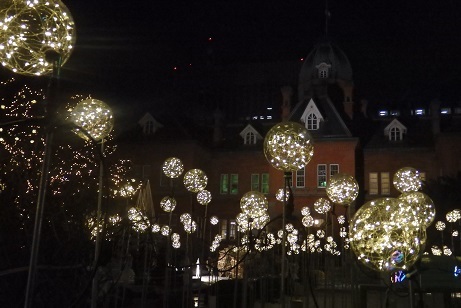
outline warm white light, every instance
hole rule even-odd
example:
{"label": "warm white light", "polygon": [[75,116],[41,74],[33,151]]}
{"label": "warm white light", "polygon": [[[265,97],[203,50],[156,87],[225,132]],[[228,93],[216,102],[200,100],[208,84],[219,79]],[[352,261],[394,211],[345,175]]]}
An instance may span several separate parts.
{"label": "warm white light", "polygon": [[82,138],[86,140],[92,139],[98,141],[105,139],[109,135],[112,130],[114,123],[112,112],[109,106],[100,100],[94,99],[87,99],[79,102],[71,111],[70,115],[72,123],[76,125],[75,132]]}

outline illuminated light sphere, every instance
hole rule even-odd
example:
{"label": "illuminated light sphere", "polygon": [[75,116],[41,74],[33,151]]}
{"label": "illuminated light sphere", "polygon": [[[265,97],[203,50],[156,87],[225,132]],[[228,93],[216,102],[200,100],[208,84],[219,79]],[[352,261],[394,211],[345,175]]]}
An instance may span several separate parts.
{"label": "illuminated light sphere", "polygon": [[180,239],[180,235],[177,233],[173,233],[171,236],[171,240],[174,241],[179,241]]}
{"label": "illuminated light sphere", "polygon": [[301,211],[302,216],[305,216],[310,215],[310,211],[309,207],[306,206],[302,208]]}
{"label": "illuminated light sphere", "polygon": [[338,223],[341,225],[345,223],[346,221],[346,219],[344,215],[339,215],[337,218]]}
{"label": "illuminated light sphere", "polygon": [[191,233],[195,232],[197,228],[197,223],[195,221],[191,220],[190,221],[184,224],[184,230],[188,233],[190,234]]}
{"label": "illuminated light sphere", "polygon": [[417,170],[411,167],[405,167],[400,169],[394,174],[393,179],[393,184],[396,189],[401,193],[408,192],[413,192],[417,191],[421,189],[421,181],[419,173]]}
{"label": "illuminated light sphere", "polygon": [[318,236],[316,237],[323,238],[325,237],[325,231],[323,230],[317,230],[316,235]]}
{"label": "illuminated light sphere", "polygon": [[[457,221],[461,219],[461,210],[459,209],[456,209],[452,210],[452,212],[454,216],[454,217],[456,220]],[[1,187],[1,183],[0,185]]]}
{"label": "illuminated light sphere", "polygon": [[180,241],[173,241],[172,243],[172,247],[176,249],[178,249],[182,246],[181,245]]}
{"label": "illuminated light sphere", "polygon": [[164,174],[169,178],[178,178],[184,171],[184,167],[182,161],[178,158],[174,157],[170,157],[164,161],[162,168]]}
{"label": "illuminated light sphere", "polygon": [[348,205],[352,203],[357,197],[359,192],[359,186],[357,182],[353,176],[347,174],[341,173],[337,173],[332,176],[327,184],[326,189],[326,193],[331,201],[337,204],[344,205]]}
{"label": "illuminated light sphere", "polygon": [[45,75],[52,72],[54,59],[49,59],[50,54],[59,55],[61,66],[69,59],[76,41],[76,33],[74,21],[67,7],[60,0],[39,0],[33,1],[3,0],[4,2],[0,8],[0,58],[3,66],[12,71],[19,74],[31,76]]}
{"label": "illuminated light sphere", "polygon": [[312,216],[308,215],[309,216],[304,216],[302,219],[302,224],[307,228],[312,227],[314,224],[314,218]]}
{"label": "illuminated light sphere", "polygon": [[160,202],[160,206],[162,210],[166,212],[173,212],[177,204],[175,198],[168,196],[167,196],[163,198],[162,199]]}
{"label": "illuminated light sphere", "polygon": [[286,231],[291,232],[295,231],[293,230],[295,229],[293,224],[289,223],[288,222],[285,226]]}
{"label": "illuminated light sphere", "polygon": [[314,208],[317,213],[322,214],[328,213],[331,209],[331,206],[330,201],[324,198],[320,198],[316,200],[314,204]]}
{"label": "illuminated light sphere", "polygon": [[351,221],[350,230],[350,244],[354,253],[362,264],[374,270],[384,272],[401,269],[406,270],[416,262],[424,251],[424,247],[426,240],[426,232],[424,227],[420,225],[418,218],[411,206],[404,201],[396,198],[382,198],[367,202],[357,211]]}
{"label": "illuminated light sphere", "polygon": [[437,221],[435,225],[436,230],[439,231],[444,231],[446,227],[446,224],[442,221]]}
{"label": "illuminated light sphere", "polygon": [[188,171],[187,171],[185,175],[184,174],[183,182],[186,189],[191,192],[196,193],[197,193],[205,189],[208,179],[206,175],[202,170],[198,169],[192,169]]}
{"label": "illuminated light sphere", "polygon": [[245,232],[251,229],[250,223],[250,219],[247,213],[243,212],[240,212],[236,217],[236,222],[239,228],[239,231],[244,232]]}
{"label": "illuminated light sphere", "polygon": [[197,200],[199,204],[204,205],[208,205],[211,201],[212,197],[211,196],[211,192],[210,192],[207,190],[202,190],[198,192],[197,196]]}
{"label": "illuminated light sphere", "polygon": [[163,236],[169,236],[171,232],[171,228],[169,226],[165,225],[161,227],[160,232]]}
{"label": "illuminated light sphere", "polygon": [[267,212],[268,206],[268,201],[266,197],[261,192],[255,191],[249,191],[243,195],[240,201],[240,207],[243,213],[245,213],[251,217],[251,218],[255,218],[259,217],[263,215]]}
{"label": "illuminated light sphere", "polygon": [[429,196],[421,192],[416,191],[414,192],[409,192],[403,193],[397,198],[403,200],[411,206],[415,212],[421,224],[426,228],[432,223],[435,217],[436,212],[434,203]]}
{"label": "illuminated light sphere", "polygon": [[[290,192],[287,187],[287,189],[279,188],[281,189],[278,189],[275,196],[277,200],[281,202],[288,201],[288,200],[290,196]],[[286,192],[286,196],[285,194]],[[285,195],[285,199],[284,197]]]}
{"label": "illuminated light sphere", "polygon": [[281,122],[272,127],[266,135],[264,142],[264,153],[267,160],[274,168],[287,172],[293,172],[303,168],[309,163],[314,153],[313,140],[307,129],[301,124],[293,122]]}
{"label": "illuminated light sphere", "polygon": [[436,256],[440,256],[442,255],[442,251],[438,246],[434,245],[431,248],[431,250],[432,254]]}
{"label": "illuminated light sphere", "polygon": [[446,214],[446,218],[447,222],[453,223],[456,222],[457,218],[456,219],[456,214],[452,211],[451,211]]}
{"label": "illuminated light sphere", "polygon": [[287,241],[291,244],[297,243],[295,242],[298,240],[298,236],[292,233],[291,233],[287,235]]}
{"label": "illuminated light sphere", "polygon": [[157,233],[160,232],[161,228],[160,225],[156,224],[153,224],[152,227],[152,231],[153,233]]}
{"label": "illuminated light sphere", "polygon": [[76,125],[75,131],[77,135],[86,140],[92,140],[99,141],[104,139],[109,135],[113,128],[114,122],[112,111],[107,104],[100,100],[94,99],[86,99],[79,102],[72,110],[70,114],[72,123]]}
{"label": "illuminated light sphere", "polygon": [[188,213],[184,213],[180,215],[180,222],[184,224],[188,222],[192,219],[192,216]]}
{"label": "illuminated light sphere", "polygon": [[260,230],[264,228],[270,221],[270,217],[268,213],[264,213],[258,217],[254,218],[251,225],[252,229],[256,230]]}
{"label": "illuminated light sphere", "polygon": [[210,223],[213,225],[217,225],[219,222],[219,218],[216,216],[212,216],[210,219]]}
{"label": "illuminated light sphere", "polygon": [[443,254],[447,256],[451,256],[452,254],[452,253],[451,249],[447,246],[443,246]]}

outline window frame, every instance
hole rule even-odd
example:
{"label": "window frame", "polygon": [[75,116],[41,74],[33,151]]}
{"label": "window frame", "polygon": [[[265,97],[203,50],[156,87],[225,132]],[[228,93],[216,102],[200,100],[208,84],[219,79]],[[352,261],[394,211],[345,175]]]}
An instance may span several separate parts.
{"label": "window frame", "polygon": [[268,194],[269,192],[269,173],[262,173],[261,176],[261,192],[264,194]]}
{"label": "window frame", "polygon": [[369,176],[369,189],[368,194],[371,195],[378,195],[379,191],[378,174],[378,172],[370,172],[368,176]]}
{"label": "window frame", "polygon": [[[317,188],[326,188],[327,178],[327,164],[317,164]],[[320,167],[322,167],[325,169],[321,170],[320,171]]]}
{"label": "window frame", "polygon": [[238,194],[238,174],[234,173],[229,175],[229,194]]}
{"label": "window frame", "polygon": [[[294,173],[295,179],[294,183],[296,184],[295,188],[304,188],[305,186],[305,167],[302,168],[298,170]],[[300,173],[301,172],[303,173]]]}
{"label": "window frame", "polygon": [[229,174],[221,174],[220,177],[220,194],[228,194],[229,192],[230,187],[229,184]]}

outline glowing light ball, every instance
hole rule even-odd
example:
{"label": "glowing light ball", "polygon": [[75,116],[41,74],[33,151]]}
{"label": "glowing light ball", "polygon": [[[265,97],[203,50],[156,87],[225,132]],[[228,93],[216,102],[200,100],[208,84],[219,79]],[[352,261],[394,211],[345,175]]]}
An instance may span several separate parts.
{"label": "glowing light ball", "polygon": [[314,224],[314,218],[312,216],[308,215],[302,218],[302,222],[303,226],[305,226],[307,228],[312,227]]}
{"label": "glowing light ball", "polygon": [[165,225],[161,227],[160,232],[163,236],[169,236],[171,232],[171,228],[169,226]]}
{"label": "glowing light ball", "polygon": [[393,184],[396,189],[401,193],[408,192],[417,191],[421,189],[421,181],[419,173],[417,170],[411,167],[405,167],[400,169],[394,174],[393,179]]}
{"label": "glowing light ball", "polygon": [[197,228],[197,223],[195,221],[191,220],[189,222],[184,224],[184,230],[188,233],[190,234],[195,232]]}
{"label": "glowing light ball", "polygon": [[63,65],[70,56],[76,41],[75,26],[74,21],[67,7],[60,0],[34,0],[36,1],[3,0],[4,2],[0,7],[0,58],[3,66],[16,73],[30,76],[47,74],[53,72],[53,61],[48,60],[49,52],[60,55],[60,61]]}
{"label": "glowing light ball", "polygon": [[418,218],[410,206],[405,201],[394,198],[383,198],[371,201],[365,204],[359,209],[351,220],[350,231],[350,244],[353,251],[359,260],[366,266],[374,270],[385,272],[401,269],[406,270],[415,263],[423,252],[426,239],[426,235],[425,228],[420,226]]}
{"label": "glowing light ball", "polygon": [[302,216],[305,216],[310,215],[310,211],[309,207],[306,206],[302,208],[301,211]]}
{"label": "glowing light ball", "polygon": [[[281,202],[285,201],[289,201],[288,200],[290,196],[290,192],[287,187],[287,189],[279,188],[281,189],[278,189],[275,196],[277,200]],[[285,194],[286,192],[286,196]]]}
{"label": "glowing light ball", "polygon": [[243,195],[240,201],[240,207],[243,213],[247,214],[252,218],[257,218],[263,215],[267,212],[268,206],[268,201],[266,197],[261,192],[255,191],[249,191]]}
{"label": "glowing light ball", "polygon": [[344,205],[348,205],[352,203],[357,197],[359,192],[359,186],[357,182],[353,176],[347,174],[341,173],[337,173],[331,177],[326,187],[326,192],[331,201],[337,204]]}
{"label": "glowing light ball", "polygon": [[210,219],[210,223],[213,225],[217,225],[219,222],[219,218],[216,216],[212,216]]}
{"label": "glowing light ball", "polygon": [[188,171],[187,171],[185,175],[184,174],[183,182],[186,189],[191,192],[196,193],[197,193],[205,188],[207,184],[208,179],[206,175],[202,170],[198,169],[192,169]]}
{"label": "glowing light ball", "polygon": [[344,215],[339,215],[337,218],[338,223],[341,225],[345,223],[346,219]]}
{"label": "glowing light ball", "polygon": [[436,230],[439,231],[444,231],[446,227],[446,224],[442,221],[437,221],[435,225]]}
{"label": "glowing light ball", "polygon": [[452,211],[451,211],[446,214],[446,218],[447,222],[453,223],[457,221],[456,213]]}
{"label": "glowing light ball", "polygon": [[184,224],[185,224],[191,220],[192,218],[192,216],[188,213],[184,213],[180,215],[180,222]]}
{"label": "glowing light ball", "polygon": [[198,192],[197,196],[197,200],[199,204],[204,205],[208,205],[211,201],[212,197],[211,196],[211,192],[210,192],[206,190],[201,190],[203,191]]}
{"label": "glowing light ball", "polygon": [[264,153],[267,160],[274,168],[287,172],[292,171],[296,171],[303,168],[312,158],[314,150],[312,137],[306,128],[301,124],[293,122],[282,122],[272,127],[266,135],[264,142]]}
{"label": "glowing light ball", "polygon": [[169,178],[177,178],[183,173],[184,169],[182,161],[178,158],[174,157],[169,157],[171,158],[166,159],[163,164],[162,169],[165,175]]}
{"label": "glowing light ball", "polygon": [[251,229],[250,222],[250,218],[248,214],[244,212],[240,212],[236,217],[236,222],[239,228],[239,231],[244,232],[245,232]]}
{"label": "glowing light ball", "polygon": [[270,221],[270,217],[268,213],[266,212],[262,213],[261,214],[261,215],[253,219],[251,227],[253,228],[251,229],[259,230],[263,229]]}
{"label": "glowing light ball", "polygon": [[162,199],[160,202],[160,206],[163,211],[168,212],[172,212],[175,208],[177,204],[175,198],[168,196],[167,196],[163,198]]}
{"label": "glowing light ball", "polygon": [[70,114],[71,120],[77,127],[75,131],[77,135],[86,140],[92,140],[99,141],[104,139],[109,135],[113,128],[114,122],[112,111],[106,103],[96,99],[87,99],[79,102],[72,110]]}
{"label": "glowing light ball", "polygon": [[314,206],[315,211],[320,214],[324,214],[328,212],[331,208],[330,201],[324,198],[320,198],[315,201]]}
{"label": "glowing light ball", "polygon": [[429,196],[421,192],[406,192],[408,193],[403,193],[397,198],[403,200],[411,206],[414,210],[419,220],[420,224],[426,228],[433,222],[436,213],[434,203]]}

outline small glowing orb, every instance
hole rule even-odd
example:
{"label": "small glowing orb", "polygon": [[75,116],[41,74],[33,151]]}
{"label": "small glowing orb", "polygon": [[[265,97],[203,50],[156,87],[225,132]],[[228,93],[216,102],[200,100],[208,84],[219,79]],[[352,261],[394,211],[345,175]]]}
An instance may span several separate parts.
{"label": "small glowing orb", "polygon": [[210,219],[210,223],[213,225],[217,225],[219,222],[219,218],[216,216],[212,216]]}
{"label": "small glowing orb", "polygon": [[243,195],[240,201],[240,207],[243,213],[247,214],[251,218],[257,218],[264,215],[267,211],[268,207],[268,201],[266,197],[261,192],[255,191],[249,191]]}
{"label": "small glowing orb", "polygon": [[169,235],[171,232],[171,228],[169,226],[165,225],[161,227],[160,232],[163,236],[169,236]]}
{"label": "small glowing orb", "polygon": [[308,215],[302,218],[302,222],[303,226],[305,226],[307,228],[312,227],[314,224],[314,218],[312,216]]}
{"label": "small glowing orb", "polygon": [[301,211],[302,216],[305,216],[310,215],[310,211],[309,207],[306,206],[302,208]]}
{"label": "small glowing orb", "polygon": [[250,230],[251,226],[250,225],[250,219],[248,215],[244,212],[240,212],[236,217],[236,222],[239,228],[240,233],[241,232],[245,232],[249,230]]}
{"label": "small glowing orb", "polygon": [[192,218],[192,216],[188,213],[184,213],[180,215],[180,222],[184,224],[185,224],[191,220]]}
{"label": "small glowing orb", "polygon": [[208,205],[211,201],[212,197],[211,196],[211,192],[210,192],[207,190],[202,190],[198,192],[197,196],[197,200],[199,204],[204,205]]}
{"label": "small glowing orb", "polygon": [[79,102],[72,110],[70,115],[72,123],[78,127],[75,130],[77,135],[86,140],[92,140],[99,141],[104,139],[109,135],[112,130],[114,123],[113,115],[111,110],[107,104],[97,99],[87,99]]}
{"label": "small glowing orb", "polygon": [[345,223],[346,219],[344,215],[339,215],[337,218],[338,223],[341,225]]}
{"label": "small glowing orb", "polygon": [[208,179],[206,175],[202,170],[198,169],[192,169],[188,171],[187,171],[185,175],[184,174],[183,182],[186,189],[191,192],[196,193],[197,193],[205,188],[207,184]]}
{"label": "small glowing orb", "polygon": [[440,256],[442,255],[442,251],[438,246],[434,245],[431,248],[431,250],[432,254],[436,256]]}
{"label": "small glowing orb", "polygon": [[[277,200],[281,202],[285,201],[289,201],[288,200],[290,196],[290,192],[287,187],[287,189],[285,189],[281,188],[277,190],[276,195],[275,195]],[[285,199],[284,197],[285,195]]]}
{"label": "small glowing orb", "polygon": [[286,172],[295,171],[303,168],[312,158],[314,150],[312,137],[306,128],[301,124],[293,122],[282,122],[272,127],[266,135],[264,142],[264,154],[269,163],[275,168]]}
{"label": "small glowing orb", "polygon": [[174,241],[179,241],[180,239],[180,235],[177,233],[173,233],[171,236],[171,240]]}
{"label": "small glowing orb", "polygon": [[76,41],[75,26],[74,21],[67,7],[60,0],[37,0],[33,1],[3,0],[0,9],[0,58],[3,66],[16,73],[24,75],[33,76],[47,74],[53,72],[53,65],[54,59],[50,61],[49,56],[52,53],[59,55],[61,65],[65,63],[70,56]]}
{"label": "small glowing orb", "polygon": [[432,200],[424,193],[415,191],[416,192],[409,192],[403,193],[397,198],[403,200],[411,206],[414,210],[421,224],[426,228],[433,222],[436,213],[434,204]]}
{"label": "small glowing orb", "polygon": [[162,199],[160,202],[160,206],[163,211],[168,212],[172,212],[175,208],[177,204],[175,198],[168,196],[167,196],[163,198]]}
{"label": "small glowing orb", "polygon": [[394,175],[393,180],[393,184],[396,189],[401,193],[408,192],[413,192],[417,191],[421,189],[421,181],[419,173],[416,169],[409,167],[405,167],[398,170]]}
{"label": "small glowing orb", "polygon": [[447,222],[453,223],[457,221],[457,216],[455,212],[451,211],[450,211],[446,214],[446,218]]}
{"label": "small glowing orb", "polygon": [[323,230],[317,230],[316,234],[318,238],[324,238],[325,236],[325,231]]}
{"label": "small glowing orb", "polygon": [[415,263],[423,252],[426,239],[426,232],[419,222],[418,218],[412,207],[404,201],[396,198],[382,198],[376,200],[370,201],[363,205],[355,214],[351,221],[350,230],[350,243],[353,251],[359,260],[365,265],[375,270],[384,272],[398,269],[405,270]]}
{"label": "small glowing orb", "polygon": [[177,178],[183,173],[184,169],[182,161],[178,158],[174,157],[170,157],[164,161],[162,168],[165,175],[169,178]]}
{"label": "small glowing orb", "polygon": [[446,224],[442,221],[437,221],[435,225],[436,230],[439,231],[444,231],[446,227]]}
{"label": "small glowing orb", "polygon": [[315,201],[314,206],[315,211],[320,214],[324,214],[330,211],[331,208],[330,201],[324,198],[320,198]]}
{"label": "small glowing orb", "polygon": [[197,228],[197,223],[195,221],[191,220],[190,221],[184,224],[184,230],[188,233],[190,234],[195,232]]}
{"label": "small glowing orb", "polygon": [[326,187],[326,192],[331,201],[337,204],[344,205],[348,205],[352,203],[357,197],[359,192],[359,186],[357,182],[353,176],[347,174],[341,173],[337,173],[331,177]]}

